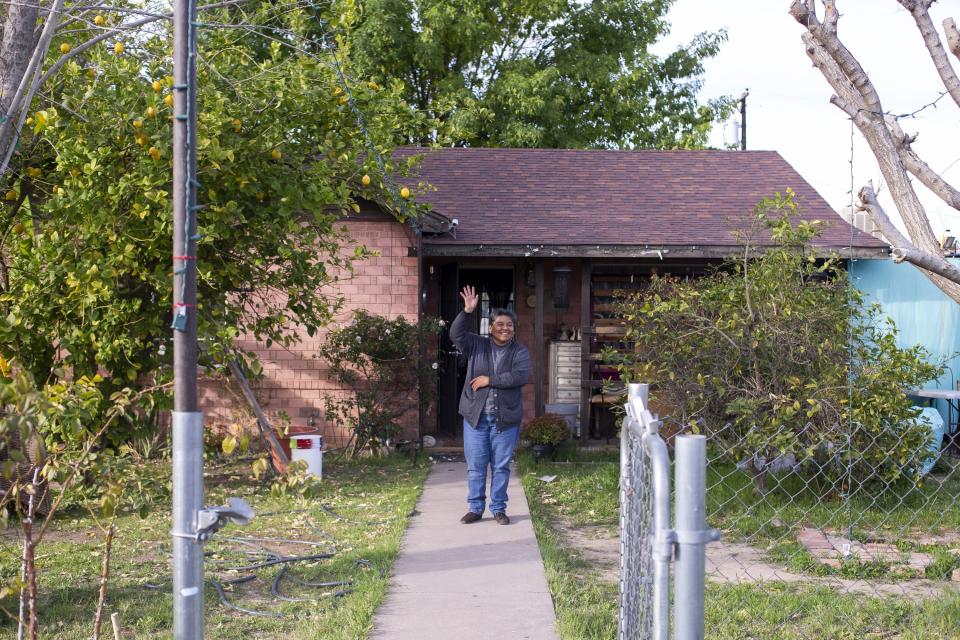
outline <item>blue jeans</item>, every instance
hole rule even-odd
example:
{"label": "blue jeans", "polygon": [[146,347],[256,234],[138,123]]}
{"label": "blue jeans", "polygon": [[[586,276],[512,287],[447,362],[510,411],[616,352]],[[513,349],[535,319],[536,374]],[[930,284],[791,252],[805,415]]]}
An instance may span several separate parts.
{"label": "blue jeans", "polygon": [[492,469],[491,486],[491,496],[489,507],[491,513],[505,512],[508,498],[507,489],[510,473],[510,463],[519,435],[519,425],[506,427],[501,431],[497,430],[494,418],[482,413],[478,424],[475,428],[464,419],[464,451],[467,463],[467,499],[469,510],[479,514],[483,514],[486,498],[486,483],[488,467]]}

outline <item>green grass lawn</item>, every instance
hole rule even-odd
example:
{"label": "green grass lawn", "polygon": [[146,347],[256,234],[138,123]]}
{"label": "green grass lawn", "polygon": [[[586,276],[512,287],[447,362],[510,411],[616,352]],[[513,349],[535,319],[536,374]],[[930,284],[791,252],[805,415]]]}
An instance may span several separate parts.
{"label": "green grass lawn", "polygon": [[[794,541],[801,526],[846,532],[852,527],[855,539],[882,539],[902,547],[946,554],[935,578],[922,582],[943,585],[960,554],[959,544],[923,545],[912,541],[922,534],[949,534],[960,530],[960,511],[956,503],[960,481],[949,465],[919,488],[893,487],[879,495],[860,494],[849,501],[822,491],[796,477],[787,476],[771,484],[775,490],[765,496],[755,496],[750,479],[730,465],[712,465],[708,471],[708,524],[723,529],[725,540],[746,543],[758,549],[765,561],[791,572],[809,575],[810,582],[790,583],[776,582],[733,584],[707,583],[706,622],[708,637],[729,639],[872,638],[935,639],[960,637],[960,595],[957,591],[933,598],[912,601],[902,597],[881,597],[837,591],[818,581],[818,576],[830,575],[850,579],[877,579],[889,582],[908,577],[868,563],[849,563],[836,570],[820,565]],[[565,640],[595,640],[615,638],[618,585],[569,543],[562,531],[571,527],[597,527],[615,537],[618,525],[618,454],[593,454],[584,459],[568,453],[564,462],[537,462],[522,454],[519,463],[557,612],[561,637]],[[552,483],[536,479],[542,475],[557,475]]]}
{"label": "green grass lawn", "polygon": [[[615,526],[618,521],[617,487],[618,475],[617,457],[613,454],[567,455],[571,460],[559,463],[535,461],[522,451],[518,456],[518,469],[529,506],[557,616],[557,628],[563,640],[609,640],[617,636],[618,585],[603,578],[600,570],[578,554],[556,529],[560,518],[576,525],[598,524]],[[545,475],[557,475],[556,481],[546,483],[536,478]]]}
{"label": "green grass lawn", "polygon": [[[227,587],[227,596],[235,605],[283,617],[259,617],[226,610],[213,587],[206,588],[206,637],[213,639],[366,639],[375,611],[386,592],[388,578],[409,515],[419,495],[429,466],[423,462],[414,467],[406,456],[326,464],[319,496],[307,499],[291,496],[271,497],[268,482],[251,480],[248,467],[207,466],[207,504],[223,504],[230,495],[245,497],[259,515],[249,526],[222,529],[206,547],[206,578],[228,579],[240,575],[227,569],[259,561],[258,546],[287,556],[332,551],[333,559],[292,565],[280,584],[280,596],[310,599],[305,602],[281,602],[270,593],[277,566],[258,570],[254,581]],[[144,519],[129,515],[118,518],[106,614],[119,611],[124,637],[142,639],[171,637],[172,599],[170,592],[170,506],[160,506]],[[51,639],[90,638],[97,595],[103,541],[91,518],[81,512],[60,517],[37,551],[41,637]],[[19,573],[20,548],[13,530],[0,537],[0,576],[5,581]],[[297,584],[296,579],[317,582],[350,581],[349,587],[310,588]],[[8,619],[0,620],[0,637],[13,637],[16,625]],[[231,541],[230,537],[281,538],[289,542]],[[7,597],[0,605],[9,611],[17,610],[16,598]],[[352,590],[343,597],[330,597],[339,588]],[[104,637],[113,637],[107,619]],[[169,473],[166,465],[155,472]]]}

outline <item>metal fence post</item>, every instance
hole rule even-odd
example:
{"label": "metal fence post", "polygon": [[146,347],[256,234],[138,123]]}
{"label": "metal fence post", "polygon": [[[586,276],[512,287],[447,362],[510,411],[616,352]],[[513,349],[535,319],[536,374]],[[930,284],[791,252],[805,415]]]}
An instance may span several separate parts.
{"label": "metal fence post", "polygon": [[174,639],[179,640],[202,640],[204,633],[204,610],[203,545],[197,534],[197,513],[203,506],[203,414],[199,412],[183,412],[173,411],[173,520],[172,524],[173,552]]}
{"label": "metal fence post", "polygon": [[668,640],[670,616],[670,564],[673,553],[673,533],[670,527],[670,467],[669,454],[665,444],[656,431],[659,424],[648,425],[649,430],[643,437],[643,442],[651,462],[653,503],[653,640]]}
{"label": "metal fence post", "polygon": [[719,531],[706,529],[706,437],[701,435],[681,435],[676,438],[675,451],[676,521],[675,531],[676,551],[674,617],[675,640],[704,640],[705,543],[719,539]]}
{"label": "metal fence post", "polygon": [[[629,414],[623,421],[620,436],[620,461],[619,494],[620,511],[619,518],[619,529],[621,533],[619,542],[620,588],[620,605],[618,611],[618,640],[627,640],[628,631],[625,616],[628,606],[629,593],[627,587],[627,582],[635,577],[631,575],[630,566],[627,560],[627,544],[626,525],[629,521],[630,506],[631,502],[629,489],[631,473]],[[630,385],[630,392],[632,396],[634,385]]]}

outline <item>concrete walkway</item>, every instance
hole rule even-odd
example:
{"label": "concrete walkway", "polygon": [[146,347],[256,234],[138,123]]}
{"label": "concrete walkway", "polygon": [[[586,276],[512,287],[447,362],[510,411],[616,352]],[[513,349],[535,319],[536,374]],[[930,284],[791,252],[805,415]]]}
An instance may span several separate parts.
{"label": "concrete walkway", "polygon": [[554,611],[537,542],[532,527],[527,502],[514,470],[508,487],[510,526],[499,526],[487,512],[480,522],[464,526],[458,520],[466,511],[466,464],[461,462],[437,462],[429,475],[423,492],[403,539],[386,598],[375,616],[371,640],[441,640],[502,639],[557,640]]}

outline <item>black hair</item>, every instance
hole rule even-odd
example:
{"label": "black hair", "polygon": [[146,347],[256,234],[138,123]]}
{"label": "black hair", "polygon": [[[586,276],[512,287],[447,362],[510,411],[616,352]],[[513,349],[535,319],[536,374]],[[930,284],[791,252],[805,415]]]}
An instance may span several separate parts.
{"label": "black hair", "polygon": [[515,330],[518,326],[518,319],[516,314],[514,311],[504,308],[493,308],[488,315],[490,325],[493,325],[497,317],[504,316],[510,317],[513,323]]}

